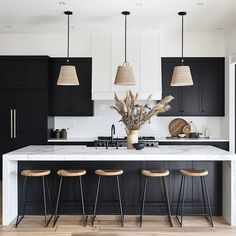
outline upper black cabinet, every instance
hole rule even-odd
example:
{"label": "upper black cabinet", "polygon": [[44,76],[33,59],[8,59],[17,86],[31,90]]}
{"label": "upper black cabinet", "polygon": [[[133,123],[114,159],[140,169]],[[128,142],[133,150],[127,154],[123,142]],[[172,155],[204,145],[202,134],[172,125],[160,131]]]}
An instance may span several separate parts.
{"label": "upper black cabinet", "polygon": [[171,110],[161,115],[164,116],[224,116],[224,94],[224,58],[185,58],[185,64],[190,66],[191,71],[194,85],[193,86],[179,87],[171,87],[170,84],[173,71],[174,67],[180,64],[180,58],[162,58],[162,82],[163,96],[170,95],[174,96],[175,98],[171,103]]}
{"label": "upper black cabinet", "polygon": [[64,65],[66,61],[66,58],[50,58],[50,72],[51,94],[51,112],[50,112],[52,116],[93,116],[93,102],[91,98],[92,69],[92,58],[71,58],[70,63],[76,67],[77,75],[79,79],[80,85],[78,86],[58,86],[57,81],[61,65]]}
{"label": "upper black cabinet", "polygon": [[0,80],[1,78],[0,88],[47,88],[48,82],[47,80],[48,76],[48,56],[0,56]]}

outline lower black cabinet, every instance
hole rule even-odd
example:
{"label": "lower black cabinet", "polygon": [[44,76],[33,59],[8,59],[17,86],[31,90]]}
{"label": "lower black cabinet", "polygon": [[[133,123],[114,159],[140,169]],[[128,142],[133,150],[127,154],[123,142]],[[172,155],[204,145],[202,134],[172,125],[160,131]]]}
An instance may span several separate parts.
{"label": "lower black cabinet", "polygon": [[[29,145],[38,144],[47,144],[47,128],[48,110],[47,106],[48,102],[48,89],[0,89],[0,128],[1,132],[0,139],[0,159],[3,154]],[[0,161],[0,177],[1,179],[2,167],[2,161]]]}
{"label": "lower black cabinet", "polygon": [[61,65],[64,65],[66,60],[65,58],[51,58],[50,62],[51,96],[51,110],[50,114],[53,116],[93,116],[93,102],[91,98],[91,91],[92,69],[92,58],[71,58],[70,63],[76,67],[77,74],[80,84],[79,86],[58,86],[57,81]]}
{"label": "lower black cabinet", "polygon": [[179,87],[171,87],[170,84],[174,67],[180,64],[181,58],[162,58],[162,82],[163,96],[171,95],[176,98],[171,102],[171,109],[167,112],[160,115],[163,116],[224,116],[224,100],[225,102],[224,94],[224,58],[185,58],[185,64],[190,66],[191,71],[194,85],[193,86]]}

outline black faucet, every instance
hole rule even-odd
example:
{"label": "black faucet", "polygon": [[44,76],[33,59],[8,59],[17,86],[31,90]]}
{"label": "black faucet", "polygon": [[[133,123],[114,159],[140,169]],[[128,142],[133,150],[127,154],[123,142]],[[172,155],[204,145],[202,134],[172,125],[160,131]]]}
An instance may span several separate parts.
{"label": "black faucet", "polygon": [[113,143],[113,135],[115,135],[115,126],[116,125],[112,124],[111,129],[111,143]]}

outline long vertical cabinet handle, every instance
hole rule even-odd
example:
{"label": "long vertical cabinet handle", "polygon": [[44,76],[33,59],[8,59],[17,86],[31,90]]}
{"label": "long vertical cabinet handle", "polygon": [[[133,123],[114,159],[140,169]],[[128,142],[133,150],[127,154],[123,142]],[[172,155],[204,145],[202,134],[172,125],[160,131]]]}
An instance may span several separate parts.
{"label": "long vertical cabinet handle", "polygon": [[14,132],[13,137],[16,138],[16,129],[17,131],[16,122],[16,109],[14,109],[13,112],[14,116],[13,121],[14,119]]}
{"label": "long vertical cabinet handle", "polygon": [[10,137],[12,140],[13,136],[13,111],[14,110],[10,109]]}

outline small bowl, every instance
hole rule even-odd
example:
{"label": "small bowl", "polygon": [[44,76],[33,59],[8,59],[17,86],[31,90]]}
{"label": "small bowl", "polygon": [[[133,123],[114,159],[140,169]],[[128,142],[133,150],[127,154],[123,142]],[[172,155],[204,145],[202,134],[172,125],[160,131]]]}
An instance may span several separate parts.
{"label": "small bowl", "polygon": [[178,134],[179,139],[180,138],[184,138],[186,134],[180,133],[182,134]]}
{"label": "small bowl", "polygon": [[137,150],[141,150],[142,149],[146,146],[145,145],[144,143],[133,143],[133,147]]}

